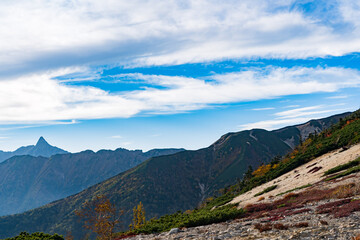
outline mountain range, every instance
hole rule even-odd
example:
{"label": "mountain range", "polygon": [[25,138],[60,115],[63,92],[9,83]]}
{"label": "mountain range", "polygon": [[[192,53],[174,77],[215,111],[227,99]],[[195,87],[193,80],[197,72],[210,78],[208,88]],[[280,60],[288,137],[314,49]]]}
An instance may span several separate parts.
{"label": "mountain range", "polygon": [[9,151],[1,151],[0,149],[0,162],[4,161],[5,160],[14,156],[27,155],[38,157],[39,156],[45,157],[49,157],[56,154],[63,154],[70,153],[62,149],[52,146],[49,144],[47,142],[43,137],[40,137],[36,145],[25,146],[21,147],[14,151],[13,152]]}
{"label": "mountain range", "polygon": [[70,230],[77,240],[82,236],[81,224],[77,220],[74,211],[80,208],[84,202],[91,200],[94,196],[102,194],[108,196],[110,200],[125,211],[124,218],[124,226],[130,223],[131,215],[131,209],[141,201],[144,205],[148,219],[181,210],[193,209],[207,197],[212,195],[219,189],[235,183],[244,175],[250,165],[255,168],[262,164],[267,163],[276,156],[282,156],[290,152],[301,140],[306,138],[311,133],[318,132],[350,114],[345,113],[322,119],[309,121],[307,123],[271,131],[256,129],[226,134],[209,147],[193,151],[182,151],[177,153],[150,158],[139,165],[91,187],[79,193],[24,213],[0,218],[0,237],[8,237],[25,230],[30,232],[41,231],[52,233],[56,232],[64,234]]}
{"label": "mountain range", "polygon": [[[59,154],[48,157],[24,155],[20,156],[14,156],[0,164],[0,215],[7,215],[22,212],[71,195],[79,192],[90,186],[100,182],[129,169],[141,163],[151,157],[183,151],[185,149],[154,149],[147,152],[143,152],[139,150],[132,151],[119,148],[114,151],[108,150],[102,150],[95,153],[89,150],[78,153]],[[45,140],[41,137],[31,153],[42,152],[40,151],[50,147]]]}

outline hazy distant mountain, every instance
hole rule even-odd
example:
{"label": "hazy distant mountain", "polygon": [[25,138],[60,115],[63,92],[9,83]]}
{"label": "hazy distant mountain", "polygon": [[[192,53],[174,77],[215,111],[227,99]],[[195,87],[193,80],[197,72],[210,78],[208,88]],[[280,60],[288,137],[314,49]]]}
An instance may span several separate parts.
{"label": "hazy distant mountain", "polygon": [[68,153],[68,152],[59,148],[52,146],[49,144],[47,142],[43,137],[40,137],[36,145],[33,145],[21,147],[16,150],[12,152],[8,152],[0,151],[0,162],[1,162],[13,156],[28,155],[37,157],[38,156],[49,157],[56,154],[63,154]]}
{"label": "hazy distant mountain", "polygon": [[[29,156],[30,155],[15,156],[0,163],[0,216],[22,212],[45,204],[50,202],[79,192],[88,187],[111,177],[135,166],[139,164],[150,157],[175,153],[184,149],[156,149],[145,153],[140,150],[132,151],[120,148],[114,151],[108,150],[101,150],[96,153],[90,150],[72,154],[62,154],[54,155],[50,158]],[[29,151],[26,151],[36,155],[43,150],[50,149],[44,139],[40,138],[38,144]]]}
{"label": "hazy distant mountain", "polygon": [[133,207],[141,201],[144,205],[148,219],[181,210],[193,209],[205,198],[211,195],[217,190],[234,183],[243,176],[249,166],[256,167],[263,163],[269,162],[274,156],[286,154],[292,150],[292,145],[288,143],[290,138],[296,144],[300,142],[300,137],[311,129],[326,128],[328,122],[338,121],[339,115],[332,117],[313,121],[303,124],[272,131],[257,129],[225,134],[217,141],[209,147],[193,151],[184,151],[173,154],[150,158],[136,167],[93,186],[77,194],[22,214],[0,218],[0,237],[8,237],[25,230],[30,232],[41,231],[64,234],[68,231],[72,232],[76,239],[80,239],[82,228],[74,213],[74,209],[79,209],[84,202],[92,199],[95,195],[102,194],[107,195],[113,203],[125,210],[124,219],[124,226],[130,223]]}

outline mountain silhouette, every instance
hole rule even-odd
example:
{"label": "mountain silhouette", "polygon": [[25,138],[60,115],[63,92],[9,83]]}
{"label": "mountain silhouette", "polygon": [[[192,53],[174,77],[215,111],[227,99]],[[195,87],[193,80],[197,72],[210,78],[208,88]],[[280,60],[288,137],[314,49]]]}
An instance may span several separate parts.
{"label": "mountain silhouette", "polygon": [[70,153],[66,151],[57,147],[51,145],[41,136],[37,142],[36,145],[25,146],[21,147],[16,150],[12,152],[8,152],[0,151],[0,162],[1,162],[14,156],[27,155],[33,156],[36,157],[42,156],[43,157],[49,157],[56,154],[63,154]]}

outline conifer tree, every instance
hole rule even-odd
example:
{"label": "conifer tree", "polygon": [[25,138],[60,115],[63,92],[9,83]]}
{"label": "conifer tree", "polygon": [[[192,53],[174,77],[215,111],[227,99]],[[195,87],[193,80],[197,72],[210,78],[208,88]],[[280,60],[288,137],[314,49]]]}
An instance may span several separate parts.
{"label": "conifer tree", "polygon": [[129,225],[130,229],[136,229],[138,228],[146,222],[145,211],[145,210],[141,201],[140,202],[137,206],[136,205],[133,209],[133,223]]}

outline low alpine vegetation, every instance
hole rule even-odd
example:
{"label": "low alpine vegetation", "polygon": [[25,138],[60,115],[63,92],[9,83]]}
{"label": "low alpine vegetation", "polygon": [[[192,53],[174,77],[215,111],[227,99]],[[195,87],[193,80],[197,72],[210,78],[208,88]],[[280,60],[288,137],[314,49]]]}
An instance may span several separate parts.
{"label": "low alpine vegetation", "polygon": [[277,185],[272,185],[274,186],[271,186],[258,193],[253,196],[256,197],[271,191],[277,188]]}
{"label": "low alpine vegetation", "polygon": [[281,193],[279,194],[276,195],[279,196],[280,196],[291,192],[299,190],[312,186],[311,184],[306,184],[308,185],[305,185],[295,188],[289,190]]}
{"label": "low alpine vegetation", "polygon": [[192,227],[222,222],[230,219],[234,219],[243,215],[244,211],[241,209],[237,209],[236,205],[225,205],[227,206],[220,207],[213,210],[205,209],[196,209],[191,211],[179,212],[169,215],[162,216],[158,219],[152,219],[148,221],[144,224],[133,230],[129,232],[125,233],[126,235],[133,234],[138,234],[142,233],[147,234],[168,231],[173,228]]}
{"label": "low alpine vegetation", "polygon": [[19,235],[11,238],[7,238],[6,240],[64,240],[64,238],[60,235],[56,234],[52,235],[40,232],[38,232],[30,234],[26,232],[21,232]]}
{"label": "low alpine vegetation", "polygon": [[325,176],[332,174],[337,173],[344,170],[355,167],[360,165],[360,157],[355,160],[349,162],[345,164],[340,165],[330,169],[325,172],[324,175]]}
{"label": "low alpine vegetation", "polygon": [[360,172],[360,165],[358,166],[356,166],[349,169],[345,171],[333,176],[326,179],[324,180],[328,181],[342,177],[355,173]]}

